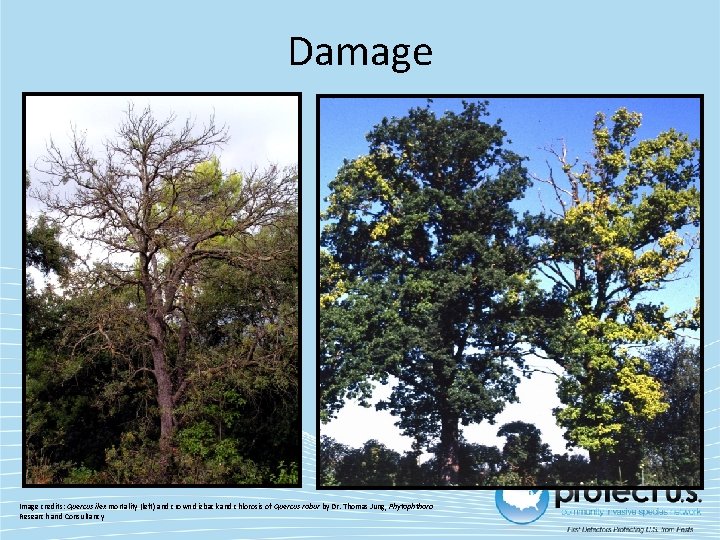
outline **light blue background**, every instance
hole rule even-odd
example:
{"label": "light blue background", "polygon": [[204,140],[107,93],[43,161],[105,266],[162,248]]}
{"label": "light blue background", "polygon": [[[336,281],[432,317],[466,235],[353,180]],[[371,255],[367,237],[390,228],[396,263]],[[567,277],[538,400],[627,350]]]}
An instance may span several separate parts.
{"label": "light blue background", "polygon": [[[51,2],[3,0],[0,9],[0,151],[0,313],[0,359],[0,533],[4,539],[129,537],[147,533],[153,538],[340,538],[438,538],[528,535],[573,538],[565,532],[568,525],[694,525],[696,537],[709,537],[720,525],[720,379],[717,281],[713,280],[718,254],[718,214],[713,211],[718,197],[718,131],[720,87],[720,10],[715,0],[655,1],[607,0],[601,3],[571,1],[437,2],[282,2],[251,3],[210,1]],[[466,491],[315,491],[315,263],[316,233],[315,93],[589,93],[705,93],[705,265],[708,270],[704,296],[705,337],[705,488],[701,518],[620,519],[599,521],[591,517],[566,517],[551,506],[539,521],[525,528],[508,524],[494,509],[494,492]],[[201,92],[303,91],[303,287],[303,417],[304,445],[303,490],[157,489],[21,489],[21,381],[20,338],[22,165],[21,160],[21,93],[25,91]],[[74,525],[69,522],[22,522],[17,519],[19,502],[79,502],[281,502],[422,502],[434,504],[433,512],[390,513],[254,512],[161,513],[106,512],[106,522]],[[433,48],[432,65],[399,75],[384,67],[291,66],[289,44],[292,35],[302,35],[316,43],[427,43]],[[603,508],[607,505],[577,505],[581,508]]]}

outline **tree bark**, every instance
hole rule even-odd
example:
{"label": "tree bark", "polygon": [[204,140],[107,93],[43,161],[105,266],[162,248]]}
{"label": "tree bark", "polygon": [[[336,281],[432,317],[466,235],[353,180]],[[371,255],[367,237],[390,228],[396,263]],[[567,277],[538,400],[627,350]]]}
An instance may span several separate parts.
{"label": "tree bark", "polygon": [[449,393],[454,377],[453,368],[440,359],[436,359],[433,363],[433,368],[437,389],[436,397],[440,419],[440,442],[438,454],[438,461],[441,485],[457,485],[459,481],[459,416],[449,401]]}
{"label": "tree bark", "polygon": [[153,353],[157,386],[157,399],[160,415],[160,435],[159,444],[160,458],[159,462],[162,476],[167,473],[172,460],[173,448],[174,417],[173,410],[173,392],[171,380],[167,370],[164,351],[156,355],[154,350]]}
{"label": "tree bark", "polygon": [[172,463],[174,420],[173,386],[168,367],[166,351],[167,332],[164,320],[164,312],[158,304],[162,305],[161,298],[155,293],[149,279],[146,279],[144,284],[146,307],[146,318],[150,340],[150,350],[153,361],[153,371],[157,385],[157,400],[160,418],[159,458],[158,462],[161,481],[165,481]]}
{"label": "tree bark", "polygon": [[439,456],[440,468],[440,481],[441,485],[458,485],[460,468],[459,461],[459,419],[456,415],[446,411],[445,414],[441,413],[441,431]]}

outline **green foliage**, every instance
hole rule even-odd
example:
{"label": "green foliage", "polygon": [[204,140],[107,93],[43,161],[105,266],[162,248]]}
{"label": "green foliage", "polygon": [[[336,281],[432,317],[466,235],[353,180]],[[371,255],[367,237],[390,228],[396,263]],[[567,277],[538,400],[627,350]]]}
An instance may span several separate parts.
{"label": "green foliage", "polygon": [[396,452],[388,449],[376,440],[372,440],[365,443],[362,449],[350,451],[344,458],[337,472],[341,485],[391,486],[396,485],[396,477],[400,455]]}
{"label": "green foliage", "polygon": [[177,436],[180,456],[178,460],[178,466],[185,483],[200,484],[204,483],[215,484],[262,484],[264,479],[262,469],[251,460],[243,458],[240,451],[240,441],[232,438],[218,438],[215,426],[211,425],[207,420],[201,420],[179,431]]}
{"label": "green foliage", "polygon": [[580,455],[568,455],[567,453],[562,455],[556,454],[553,456],[551,461],[540,473],[540,478],[539,485],[548,485],[552,486],[563,485],[569,485],[578,486],[595,484],[597,480],[593,468],[586,458]]}
{"label": "green foliage", "polygon": [[211,425],[206,421],[201,421],[179,431],[177,435],[177,439],[179,444],[180,450],[192,456],[197,456],[202,458],[207,457],[211,450],[210,447],[214,441],[214,431]]}
{"label": "green foliage", "polygon": [[113,445],[105,450],[105,458],[104,469],[98,479],[98,483],[117,484],[155,484],[163,481],[163,472],[157,459],[158,449],[157,443],[151,440],[147,431],[143,429],[137,433],[133,432],[126,432],[121,435],[118,446]]}
{"label": "green foliage", "polygon": [[64,483],[68,484],[72,484],[85,485],[94,483],[94,481],[97,475],[97,472],[84,466],[79,467],[71,470],[68,475],[64,480]]}
{"label": "green foliage", "polygon": [[320,485],[327,486],[335,485],[340,486],[394,486],[411,484],[407,481],[411,468],[417,469],[416,459],[412,458],[414,466],[408,466],[407,455],[404,463],[399,454],[375,440],[368,441],[359,449],[352,449],[346,446],[339,444],[332,439],[324,436],[321,441],[320,456]]}
{"label": "green foliage", "polygon": [[331,418],[346,398],[370,396],[370,378],[385,382],[390,374],[400,379],[388,402],[379,404],[397,416],[402,431],[416,440],[419,447],[437,446],[451,477],[457,470],[458,426],[493,418],[514,395],[513,364],[521,364],[520,338],[529,322],[523,308],[526,298],[534,294],[534,284],[526,279],[530,264],[525,237],[515,231],[517,221],[510,204],[521,196],[528,182],[521,158],[503,148],[505,134],[498,124],[485,124],[486,103],[464,104],[463,111],[437,117],[429,108],[412,109],[404,118],[383,119],[369,134],[370,154],[345,163],[331,183],[321,242],[326,250],[320,254],[320,316],[321,354],[319,378],[323,419]]}
{"label": "green foliage", "polygon": [[551,461],[552,455],[548,444],[542,443],[540,430],[533,425],[520,421],[503,424],[496,435],[506,437],[506,442],[503,448],[503,458],[506,464],[501,474],[506,475],[503,481],[503,485],[537,485],[544,465]]}
{"label": "green foliage", "polygon": [[217,157],[213,156],[208,160],[200,163],[185,174],[175,177],[166,178],[156,194],[149,225],[157,230],[154,241],[166,250],[166,255],[179,254],[183,247],[182,236],[178,237],[178,232],[185,236],[211,236],[197,245],[202,248],[221,247],[230,239],[221,232],[232,229],[237,224],[234,209],[247,194],[243,191],[244,183],[241,175],[236,172],[224,173]]}
{"label": "green foliage", "polygon": [[45,215],[41,215],[37,220],[34,226],[26,234],[26,241],[25,262],[26,266],[34,266],[46,274],[53,272],[62,277],[67,276],[70,268],[77,256],[71,248],[60,241],[61,228],[57,225],[52,224]]}
{"label": "green foliage", "polygon": [[[322,422],[329,421],[349,398],[366,405],[376,381],[386,384],[391,376],[398,380],[389,399],[376,405],[398,417],[398,426],[415,440],[415,448],[433,451],[436,457],[424,465],[425,478],[441,484],[465,482],[478,486],[491,479],[509,486],[567,476],[581,481],[638,483],[641,471],[668,462],[671,442],[649,456],[638,449],[651,436],[651,426],[670,415],[672,390],[644,355],[648,347],[677,339],[683,330],[700,329],[699,297],[694,307],[674,312],[661,295],[667,283],[681,279],[699,244],[700,204],[699,177],[699,142],[671,128],[648,140],[636,140],[643,116],[621,108],[608,118],[599,112],[592,127],[593,153],[590,162],[568,161],[566,149],[552,150],[564,178],[543,180],[556,204],[519,222],[514,211],[528,184],[521,158],[503,148],[505,134],[498,124],[485,124],[486,104],[464,104],[462,112],[436,116],[429,107],[413,109],[403,118],[384,119],[368,134],[369,154],[345,162],[331,182],[319,257],[320,363],[318,374]],[[516,424],[509,432],[503,469],[472,470],[481,457],[464,463],[469,447],[462,441],[459,426],[492,419],[514,396],[515,366],[523,367],[523,354],[543,354],[561,365],[556,416],[571,445],[588,450],[592,463],[557,455],[551,464],[548,448],[539,446],[539,436]],[[676,458],[689,479],[694,477],[692,459]],[[662,473],[681,484],[679,471]],[[539,469],[531,467],[533,459],[545,464]],[[323,480],[343,483],[332,474]],[[689,432],[679,438],[691,444]]]}
{"label": "green foliage", "polygon": [[26,482],[32,484],[40,484],[38,485],[58,483],[56,479],[61,475],[60,471],[69,467],[70,464],[59,462],[52,462],[47,458],[38,454],[32,450],[28,450],[26,456]]}
{"label": "green foliage", "polygon": [[702,451],[702,419],[704,412],[702,408],[701,365],[700,349],[696,346],[690,346],[680,340],[653,348],[645,357],[651,367],[651,372],[660,381],[669,406],[667,410],[642,426],[644,437],[642,446],[645,484],[677,485],[702,485],[703,465],[701,461]]}
{"label": "green foliage", "polygon": [[85,360],[83,347],[77,348],[74,355],[63,342],[63,326],[71,324],[73,314],[72,303],[45,290],[40,304],[28,303],[29,308],[26,312],[28,325],[36,330],[26,333],[26,428],[25,432],[29,464],[37,460],[46,465],[44,474],[30,472],[28,476],[43,477],[42,483],[60,483],[79,464],[88,469],[98,469],[102,464],[105,445],[120,435],[118,425],[127,419],[124,415],[104,408],[100,390],[113,372],[112,364],[106,355],[99,355],[92,363]]}
{"label": "green foliage", "polygon": [[299,481],[299,476],[298,463],[294,462],[286,465],[282,460],[278,465],[277,473],[271,475],[270,480],[272,484],[283,485],[297,485]]}
{"label": "green foliage", "polygon": [[[298,417],[298,370],[295,272],[278,263],[272,279],[217,263],[208,263],[201,292],[187,309],[193,337],[182,363],[177,356],[179,325],[170,323],[171,343],[177,374],[188,372],[191,389],[178,409],[177,445],[170,483],[253,484],[296,483],[299,450]],[[100,289],[60,298],[50,290],[29,294],[26,370],[27,437],[29,454],[28,481],[32,483],[111,484],[165,483],[157,464],[157,410],[152,383],[146,372],[137,370],[150,360],[142,344],[144,332],[135,306],[138,294]],[[237,359],[236,368],[224,369],[229,357]]]}
{"label": "green foliage", "polygon": [[336,471],[341,461],[348,450],[346,446],[336,442],[335,440],[325,435],[321,435],[320,443],[319,443],[317,471],[318,475],[318,486],[335,486],[339,485]]}
{"label": "green foliage", "polygon": [[[502,452],[499,448],[461,441],[459,448],[460,473],[456,485],[469,487],[530,486],[590,483],[594,481],[593,471],[587,459],[579,455],[553,455],[549,452],[548,445],[542,442],[539,430],[531,424],[519,421],[501,426],[499,433],[508,438]],[[442,478],[442,466],[437,455],[421,463],[420,452],[412,451],[399,454],[375,440],[367,441],[362,448],[351,448],[323,435],[320,442],[319,457],[319,486],[365,487],[377,486],[390,487],[411,487],[436,486]]]}

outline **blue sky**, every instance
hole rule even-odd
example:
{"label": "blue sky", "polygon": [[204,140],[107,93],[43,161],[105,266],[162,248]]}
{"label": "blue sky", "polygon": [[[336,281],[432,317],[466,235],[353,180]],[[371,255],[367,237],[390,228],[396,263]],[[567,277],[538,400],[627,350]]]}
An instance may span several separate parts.
{"label": "blue sky", "polygon": [[[546,171],[545,160],[551,157],[543,148],[558,143],[561,138],[567,142],[569,156],[577,156],[582,161],[591,159],[591,133],[596,112],[604,112],[608,117],[621,107],[643,114],[643,123],[638,133],[638,139],[650,138],[671,127],[689,134],[693,139],[700,136],[700,102],[697,98],[485,98],[463,98],[468,101],[488,99],[489,122],[493,122],[499,118],[512,143],[507,147],[530,160],[526,163],[529,170],[543,176]],[[404,116],[410,108],[427,104],[426,98],[323,98],[320,104],[320,194],[322,199],[328,194],[327,187],[345,158],[351,159],[368,152],[365,136],[383,117]],[[442,98],[433,100],[431,108],[439,115],[447,110],[460,111],[462,98],[452,99]]]}
{"label": "blue sky", "polygon": [[[597,112],[604,112],[608,119],[620,107],[643,114],[643,121],[636,137],[637,141],[654,137],[670,128],[686,133],[693,139],[700,138],[700,99],[672,97],[653,98],[643,97],[581,97],[485,98],[481,96],[470,98],[434,98],[431,107],[439,116],[446,110],[461,111],[461,101],[489,100],[487,122],[493,122],[500,118],[511,144],[506,147],[527,158],[526,165],[529,173],[547,179],[547,162],[553,164],[554,157],[544,149],[551,146],[559,149],[564,139],[568,150],[568,160],[591,161],[593,121]],[[427,98],[323,98],[320,104],[320,209],[325,210],[329,183],[336,174],[344,159],[353,159],[368,152],[365,136],[383,117],[404,116],[411,107],[426,106]],[[674,311],[692,307],[698,290],[699,270],[699,257],[696,256],[684,270],[691,272],[691,279],[673,283],[665,291],[665,300]],[[540,211],[540,197],[548,208],[554,200],[543,183],[535,182],[526,192],[525,199],[516,205],[518,211],[528,210],[534,213]],[[555,177],[562,180],[562,172],[555,166]]]}
{"label": "blue sky", "polygon": [[[636,136],[637,141],[654,137],[670,128],[689,134],[692,139],[700,137],[700,99],[669,97],[596,97],[569,98],[547,97],[519,98],[486,98],[478,96],[457,99],[435,98],[430,106],[439,115],[448,110],[461,111],[461,100],[489,100],[487,122],[502,119],[502,125],[511,141],[506,147],[527,158],[526,166],[531,174],[547,179],[547,162],[553,163],[554,157],[544,149],[551,146],[559,149],[564,141],[568,150],[568,160],[591,161],[593,121],[597,112],[604,112],[608,118],[621,107],[643,114],[643,122]],[[320,102],[319,163],[321,210],[325,210],[328,185],[345,159],[353,159],[368,152],[365,136],[383,117],[404,116],[410,108],[427,104],[426,98],[323,98]],[[550,412],[558,403],[555,394],[555,378],[538,372],[530,379],[524,379],[517,390],[521,403],[509,405],[493,427],[485,423],[465,429],[464,436],[473,442],[503,445],[494,434],[502,423],[520,419],[533,422],[542,430],[544,440],[550,444],[554,452],[563,453],[565,441]],[[321,432],[351,446],[361,446],[367,439],[374,438],[399,451],[409,449],[411,441],[400,437],[390,413],[361,408],[349,402],[335,421],[321,428]],[[673,283],[662,292],[663,300],[674,311],[692,307],[699,292],[699,258],[697,254],[685,270],[690,278]],[[517,205],[518,210],[540,211],[539,197],[549,206],[553,201],[544,184],[536,182]],[[559,371],[558,365],[534,359],[531,364]],[[390,388],[378,388],[376,397],[387,393]],[[556,167],[554,176],[561,180],[561,171]]]}

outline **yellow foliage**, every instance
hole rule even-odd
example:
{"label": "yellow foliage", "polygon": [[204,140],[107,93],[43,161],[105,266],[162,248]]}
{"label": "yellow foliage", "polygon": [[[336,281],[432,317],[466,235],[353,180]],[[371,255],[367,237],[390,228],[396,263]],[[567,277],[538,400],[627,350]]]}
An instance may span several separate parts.
{"label": "yellow foliage", "polygon": [[628,358],[627,362],[618,372],[618,383],[612,388],[626,396],[623,405],[626,411],[633,416],[639,416],[646,419],[651,419],[667,410],[670,405],[663,400],[664,396],[660,382],[649,374],[643,373],[647,364],[635,358]]}
{"label": "yellow foliage", "polygon": [[370,232],[370,236],[372,240],[378,240],[386,236],[387,233],[391,226],[396,225],[401,221],[397,217],[390,215],[385,215],[378,221]]}

